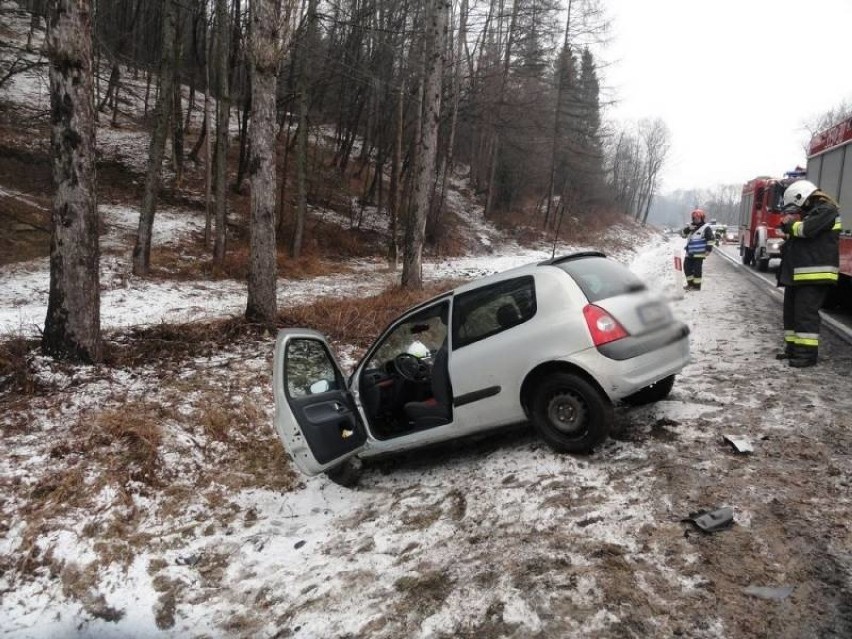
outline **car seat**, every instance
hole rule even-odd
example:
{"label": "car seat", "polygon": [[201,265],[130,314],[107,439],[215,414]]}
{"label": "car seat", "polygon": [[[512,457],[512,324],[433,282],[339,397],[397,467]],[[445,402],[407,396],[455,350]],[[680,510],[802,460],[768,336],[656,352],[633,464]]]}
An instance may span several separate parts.
{"label": "car seat", "polygon": [[499,307],[496,314],[496,318],[500,328],[507,329],[521,323],[522,319],[516,306],[512,304],[508,303]]}
{"label": "car seat", "polygon": [[416,429],[422,429],[450,423],[452,413],[451,408],[452,394],[448,370],[448,348],[446,339],[434,356],[431,379],[432,398],[421,402],[407,402],[403,408],[406,416]]}

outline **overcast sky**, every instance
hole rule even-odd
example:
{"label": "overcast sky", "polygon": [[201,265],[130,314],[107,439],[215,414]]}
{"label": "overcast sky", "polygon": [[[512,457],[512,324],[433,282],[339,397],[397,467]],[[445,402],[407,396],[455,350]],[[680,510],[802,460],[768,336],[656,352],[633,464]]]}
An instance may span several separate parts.
{"label": "overcast sky", "polygon": [[671,131],[672,146],[661,191],[744,182],[758,175],[779,175],[805,160],[802,144],[810,138],[802,124],[852,98],[852,0],[715,0],[707,3],[684,0],[603,0],[612,21],[612,39],[602,55],[612,63],[602,70],[604,81],[618,101],[609,114],[616,119],[662,118]]}

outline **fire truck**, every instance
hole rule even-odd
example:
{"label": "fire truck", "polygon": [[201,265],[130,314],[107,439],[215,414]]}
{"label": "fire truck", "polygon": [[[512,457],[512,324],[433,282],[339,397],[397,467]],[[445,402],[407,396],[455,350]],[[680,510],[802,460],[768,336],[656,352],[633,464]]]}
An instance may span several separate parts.
{"label": "fire truck", "polygon": [[840,206],[841,220],[840,253],[840,284],[846,289],[852,285],[852,116],[836,125],[814,135],[809,144],[807,163],[807,178],[822,190],[836,200]]}
{"label": "fire truck", "polygon": [[751,265],[762,271],[767,271],[771,258],[779,258],[784,239],[783,234],[777,229],[781,225],[783,192],[793,180],[792,172],[783,178],[775,178],[763,176],[752,179],[743,186],[739,215],[739,251],[743,264]]}

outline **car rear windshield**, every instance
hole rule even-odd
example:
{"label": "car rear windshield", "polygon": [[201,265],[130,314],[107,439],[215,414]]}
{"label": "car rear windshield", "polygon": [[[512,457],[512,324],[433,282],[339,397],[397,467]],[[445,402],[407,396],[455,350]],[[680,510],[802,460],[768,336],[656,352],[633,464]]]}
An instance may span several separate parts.
{"label": "car rear windshield", "polygon": [[588,299],[590,303],[619,295],[645,290],[646,286],[635,274],[625,267],[609,259],[600,257],[586,257],[555,264],[569,274],[579,286]]}

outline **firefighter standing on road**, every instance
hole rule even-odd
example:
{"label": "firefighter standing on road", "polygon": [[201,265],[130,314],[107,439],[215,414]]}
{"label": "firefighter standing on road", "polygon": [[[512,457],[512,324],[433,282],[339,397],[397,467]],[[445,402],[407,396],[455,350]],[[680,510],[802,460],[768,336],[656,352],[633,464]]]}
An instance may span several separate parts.
{"label": "firefighter standing on road", "polygon": [[691,224],[682,230],[682,235],[688,239],[685,249],[686,253],[683,267],[686,278],[685,290],[701,290],[703,263],[706,256],[712,251],[712,247],[715,241],[715,235],[710,225],[706,223],[704,210],[697,208],[691,212]]}
{"label": "firefighter standing on road", "polygon": [[817,363],[819,343],[820,321],[819,311],[828,295],[829,287],[837,283],[839,267],[839,234],[841,227],[838,206],[831,197],[817,189],[816,185],[806,180],[797,180],[784,191],[783,202],[785,214],[780,228],[786,235],[778,284],[785,287],[783,314],[785,334],[785,353],[778,358],[789,358],[789,365],[798,368],[812,366]]}

